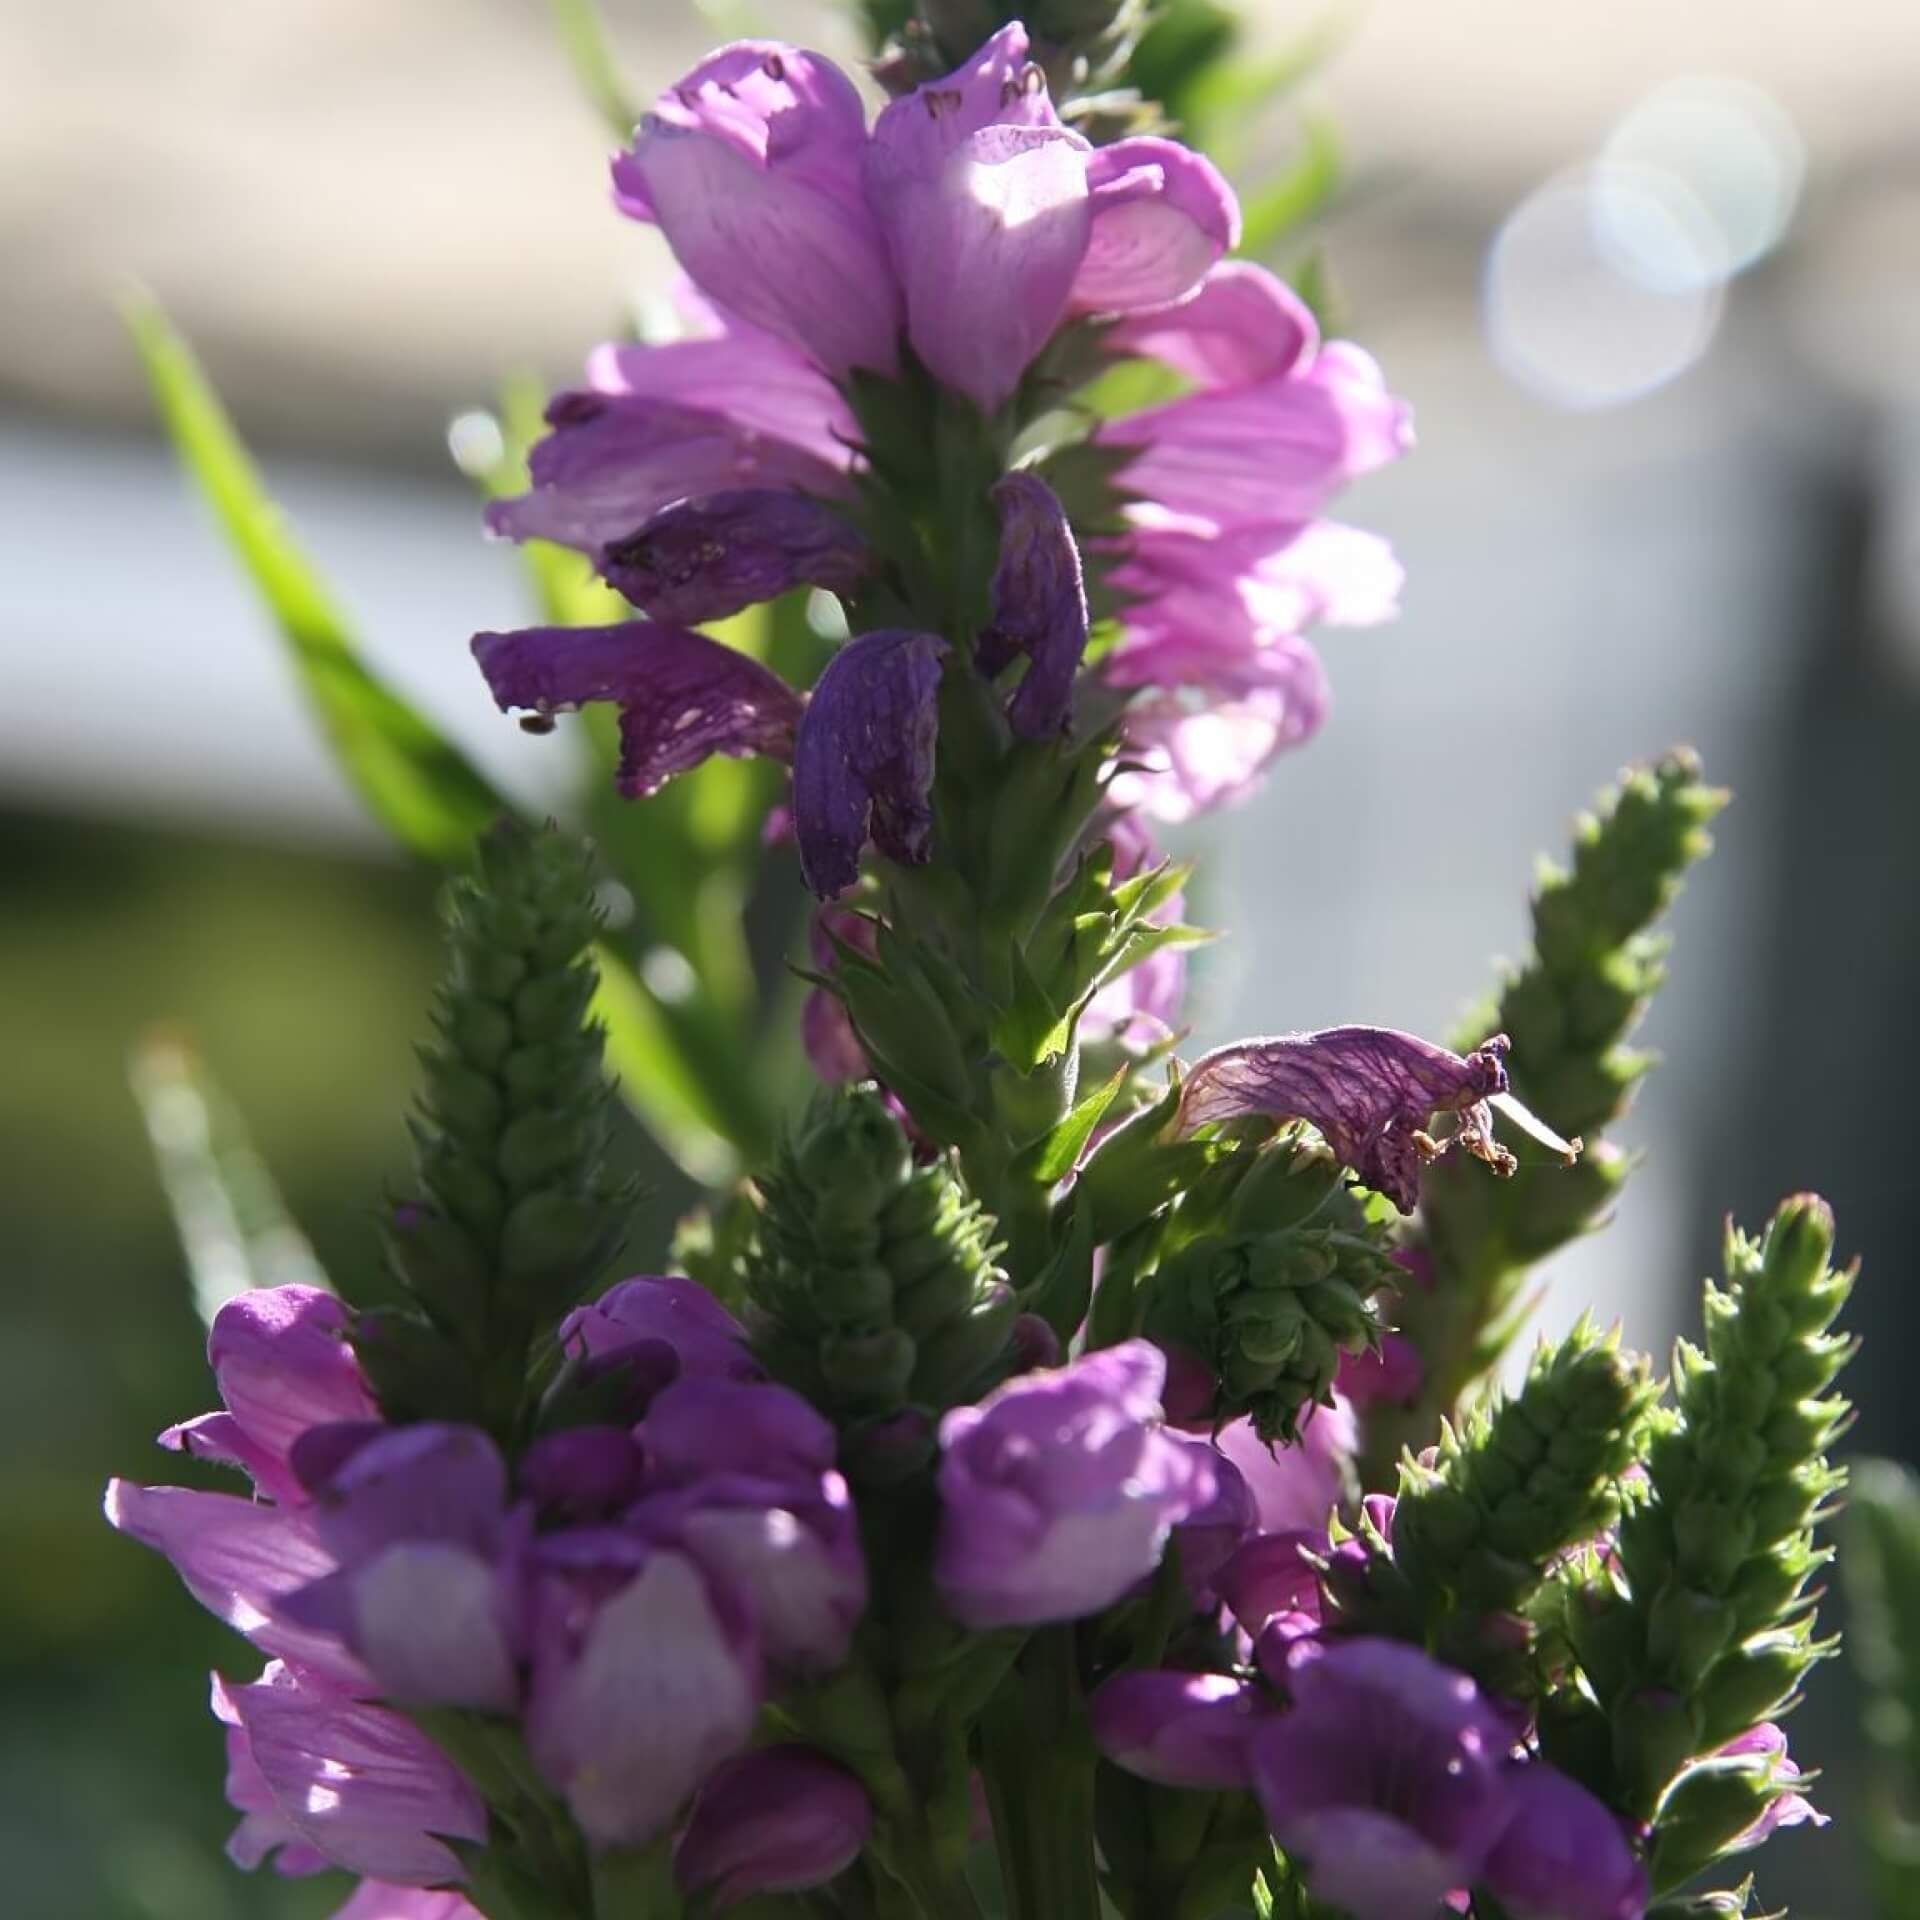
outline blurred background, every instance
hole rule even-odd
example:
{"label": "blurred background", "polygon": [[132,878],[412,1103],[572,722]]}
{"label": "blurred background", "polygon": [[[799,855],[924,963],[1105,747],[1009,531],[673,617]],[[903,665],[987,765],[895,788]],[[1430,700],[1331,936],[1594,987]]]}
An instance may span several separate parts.
{"label": "blurred background", "polygon": [[[230,1871],[204,1672],[236,1651],[152,1558],[97,1520],[103,1478],[158,1468],[151,1433],[207,1403],[199,1323],[127,1068],[155,1031],[187,1037],[231,1095],[323,1263],[369,1259],[374,1200],[404,1169],[403,1113],[435,958],[432,879],[400,865],[339,783],[261,614],[158,440],[113,300],[143,281],[194,340],[375,659],[506,785],[537,800],[558,778],[554,752],[492,714],[464,642],[523,613],[513,556],[484,545],[446,430],[520,368],[560,381],[659,284],[660,255],[605,202],[602,137],[536,0],[12,4],[0,10],[0,1109],[0,1847],[7,1914],[35,1920],[217,1920],[324,1913],[338,1889]],[[1418,409],[1420,452],[1355,495],[1348,516],[1392,535],[1410,572],[1404,617],[1388,630],[1326,636],[1336,719],[1242,811],[1211,823],[1208,912],[1234,935],[1201,963],[1196,1038],[1361,1019],[1439,1033],[1523,939],[1530,866],[1620,765],[1686,739],[1737,797],[1677,915],[1672,977],[1647,1036],[1665,1055],[1624,1134],[1648,1156],[1610,1232],[1561,1261],[1542,1319],[1557,1327],[1590,1297],[1656,1350],[1688,1323],[1727,1208],[1753,1224],[1791,1187],[1823,1189],[1869,1273],[1854,1310],[1859,1448],[1920,1456],[1920,1403],[1899,1377],[1915,1321],[1893,1211],[1915,1191],[1904,1133],[1920,1034],[1920,132],[1920,21],[1909,0],[1374,1],[1300,99],[1254,123],[1237,168],[1269,172],[1337,134],[1343,186],[1320,226],[1344,319]],[[606,0],[610,28],[642,96],[719,38],[763,30],[851,55],[852,24],[828,4]],[[1769,1850],[1762,1893],[1833,1918],[1860,1911],[1846,1827]],[[1830,1668],[1793,1737],[1843,1821],[1855,1773],[1847,1679]],[[1300,0],[1249,0],[1249,57],[1280,53],[1321,19]],[[681,1195],[661,1170],[653,1203],[664,1221]]]}

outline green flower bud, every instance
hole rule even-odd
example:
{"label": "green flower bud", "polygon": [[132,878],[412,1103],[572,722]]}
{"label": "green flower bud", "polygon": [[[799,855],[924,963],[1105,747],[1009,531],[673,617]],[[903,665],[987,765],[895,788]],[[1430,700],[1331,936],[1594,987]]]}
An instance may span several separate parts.
{"label": "green flower bud", "polygon": [[891,1328],[867,1334],[828,1334],[818,1348],[820,1370],[829,1387],[852,1402],[895,1405],[905,1398],[918,1355],[914,1340],[902,1330]]}
{"label": "green flower bud", "polygon": [[1776,1765],[1772,1755],[1754,1754],[1708,1760],[1690,1767],[1673,1784],[1659,1809],[1657,1833],[1650,1863],[1653,1885],[1664,1888],[1680,1885],[1721,1857],[1730,1845],[1762,1818],[1767,1808],[1787,1787],[1775,1784]]}
{"label": "green flower bud", "polygon": [[603,1171],[606,1125],[601,1032],[585,1022],[596,979],[584,957],[597,928],[586,855],[553,833],[534,835],[508,821],[483,837],[473,876],[454,882],[447,901],[448,970],[434,1018],[440,1044],[423,1052],[424,1086],[415,1131],[420,1182],[434,1205],[396,1217],[388,1252],[397,1277],[449,1339],[407,1315],[368,1320],[368,1368],[389,1418],[479,1419],[504,1438],[516,1429],[527,1387],[527,1350],[534,1328],[572,1304],[599,1273],[620,1238],[628,1194]]}
{"label": "green flower bud", "polygon": [[947,1323],[921,1350],[919,1363],[912,1376],[914,1398],[935,1406],[946,1406],[976,1398],[974,1390],[1007,1353],[1012,1328],[1018,1309],[1012,1289],[996,1286],[980,1297],[962,1318]]}

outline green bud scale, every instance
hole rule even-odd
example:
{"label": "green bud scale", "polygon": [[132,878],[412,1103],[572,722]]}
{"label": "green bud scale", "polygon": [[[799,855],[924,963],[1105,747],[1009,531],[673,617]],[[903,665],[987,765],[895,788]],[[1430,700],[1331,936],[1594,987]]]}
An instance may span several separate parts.
{"label": "green bud scale", "polygon": [[1434,1165],[1424,1179],[1420,1237],[1436,1284],[1406,1297],[1401,1329],[1420,1351],[1426,1378],[1415,1406],[1372,1422],[1362,1476],[1370,1487],[1390,1485],[1400,1449],[1422,1443],[1440,1418],[1495,1365],[1524,1316],[1523,1284],[1531,1266],[1592,1227],[1617,1196],[1631,1161],[1598,1135],[1619,1118],[1653,1058],[1624,1044],[1664,975],[1665,938],[1652,929],[1680,890],[1686,871],[1711,848],[1706,825],[1725,803],[1725,792],[1705,785],[1696,756],[1682,749],[1628,774],[1579,822],[1568,868],[1544,867],[1532,903],[1533,950],[1496,996],[1464,1022],[1451,1044],[1466,1051],[1497,1031],[1508,1034],[1511,1090],[1546,1126],[1585,1145],[1576,1165],[1544,1167],[1523,1139],[1508,1138],[1521,1163],[1511,1181],[1486,1181],[1456,1161]]}
{"label": "green bud scale", "polygon": [[1598,1335],[1584,1320],[1560,1344],[1540,1347],[1519,1390],[1443,1428],[1441,1444],[1427,1460],[1403,1459],[1390,1548],[1368,1528],[1365,1568],[1339,1567],[1330,1597],[1343,1625],[1410,1638],[1504,1694],[1529,1695],[1538,1690],[1531,1611],[1552,1563],[1570,1548],[1600,1536],[1621,1517],[1621,1477],[1632,1466],[1655,1392],[1645,1361],[1622,1350],[1616,1334]]}
{"label": "green bud scale", "polygon": [[384,1233],[388,1262],[407,1303],[362,1316],[356,1343],[389,1417],[478,1419],[506,1439],[521,1414],[530,1343],[600,1278],[621,1237],[631,1189],[605,1167],[610,1089],[602,1067],[603,1035],[587,1018],[597,979],[588,954],[599,928],[588,853],[576,843],[502,820],[479,843],[475,872],[453,883],[445,907],[450,964],[434,1012],[435,1041],[419,1051],[424,1085],[413,1122],[420,1196],[391,1208]]}
{"label": "green bud scale", "polygon": [[910,1403],[941,1407],[974,1397],[1005,1362],[1014,1312],[1011,1294],[995,1262],[994,1222],[969,1195],[950,1155],[922,1165],[882,1095],[866,1086],[821,1095],[759,1184],[757,1217],[740,1263],[747,1315],[757,1346],[775,1373],[850,1419]]}
{"label": "green bud scale", "polygon": [[1681,1344],[1675,1356],[1672,1415],[1657,1422],[1646,1450],[1646,1492],[1623,1513],[1610,1559],[1592,1556],[1564,1573],[1558,1621],[1609,1734],[1604,1765],[1590,1779],[1627,1815],[1655,1823],[1656,1892],[1665,1892],[1715,1857],[1717,1849],[1752,1822],[1731,1823],[1757,1792],[1763,1808],[1772,1788],[1737,1769],[1702,1772],[1724,1746],[1790,1707],[1809,1667],[1833,1648],[1815,1638],[1813,1577],[1829,1556],[1813,1538],[1846,1479],[1824,1454],[1846,1423],[1847,1403],[1825,1392],[1852,1349],[1849,1339],[1830,1330],[1855,1278],[1830,1266],[1834,1221],[1823,1201],[1802,1194],[1782,1203],[1759,1241],[1728,1228],[1725,1287],[1706,1288],[1704,1345]]}

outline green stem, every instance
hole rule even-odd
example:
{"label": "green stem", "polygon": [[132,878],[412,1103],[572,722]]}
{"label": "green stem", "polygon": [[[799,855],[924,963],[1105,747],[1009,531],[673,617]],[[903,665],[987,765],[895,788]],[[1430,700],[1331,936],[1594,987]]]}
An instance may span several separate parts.
{"label": "green stem", "polygon": [[1037,1631],[1015,1673],[995,1697],[982,1723],[983,1768],[1006,1891],[1008,1920],[1100,1920],[1101,1902],[1093,1848],[1095,1755],[1076,1667],[1074,1630],[1069,1623]]}

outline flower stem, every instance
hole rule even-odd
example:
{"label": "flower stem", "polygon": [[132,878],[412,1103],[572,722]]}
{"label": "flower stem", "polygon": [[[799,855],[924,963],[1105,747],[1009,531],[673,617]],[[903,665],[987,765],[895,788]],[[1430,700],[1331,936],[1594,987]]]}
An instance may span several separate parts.
{"label": "flower stem", "polygon": [[1074,1631],[1070,1623],[1036,1631],[1021,1662],[990,1705],[982,1723],[983,1768],[1006,1892],[1008,1920],[1099,1920],[1101,1904],[1093,1847],[1095,1755],[1076,1666]]}

